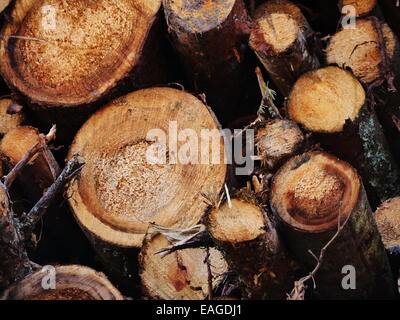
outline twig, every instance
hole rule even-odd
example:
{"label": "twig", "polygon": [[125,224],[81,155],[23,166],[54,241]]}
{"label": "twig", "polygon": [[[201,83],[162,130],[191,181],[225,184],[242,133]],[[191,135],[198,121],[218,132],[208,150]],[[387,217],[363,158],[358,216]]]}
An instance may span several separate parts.
{"label": "twig", "polygon": [[321,250],[318,259],[316,255],[309,250],[309,253],[317,260],[317,264],[313,270],[306,276],[302,278],[294,283],[294,287],[291,293],[288,295],[287,300],[304,300],[305,287],[304,283],[311,279],[314,281],[314,288],[316,287],[314,278],[316,274],[319,270],[322,264],[326,251],[329,247],[336,239],[340,233],[346,225],[351,215],[351,213],[346,219],[345,221],[341,226],[340,221],[340,213],[338,219],[338,229],[334,235]]}
{"label": "twig", "polygon": [[276,119],[282,119],[282,116],[279,111],[274,102],[274,97],[275,99],[276,92],[269,88],[263,78],[261,70],[258,66],[255,71],[257,76],[258,82],[261,92],[263,98],[260,107],[258,111],[258,119],[261,121],[265,120],[265,114],[267,114],[269,118]]}
{"label": "twig", "polygon": [[399,132],[400,132],[400,119],[399,119],[394,115],[392,115],[392,120]]}
{"label": "twig", "polygon": [[52,186],[49,188],[43,196],[24,218],[23,225],[26,227],[31,227],[35,225],[42,217],[45,212],[54,199],[57,194],[60,193],[67,183],[69,183],[83,167],[84,163],[80,160],[78,155],[75,155],[67,164],[66,166]]}

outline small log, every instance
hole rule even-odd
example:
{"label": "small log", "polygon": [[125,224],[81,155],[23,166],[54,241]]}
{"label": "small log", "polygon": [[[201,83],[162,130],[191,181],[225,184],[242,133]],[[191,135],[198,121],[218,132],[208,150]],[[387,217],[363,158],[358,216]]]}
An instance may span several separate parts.
{"label": "small log", "polygon": [[[0,300],[124,300],[121,294],[103,274],[87,267],[76,265],[70,265],[66,266],[56,266],[54,272],[56,289],[44,289],[41,283],[52,275],[49,269],[45,268],[29,275],[21,281],[6,289],[0,297]],[[45,281],[46,285],[49,282]]]}
{"label": "small log", "polygon": [[[271,208],[279,222],[279,228],[290,250],[296,257],[301,264],[307,268],[304,272],[310,272],[318,262],[322,264],[315,278],[317,296],[324,299],[389,299],[394,297],[395,290],[388,260],[361,181],[356,171],[348,164],[326,153],[317,151],[297,156],[288,161],[278,172],[273,180],[271,194]],[[342,286],[342,281],[346,274],[341,274],[343,266],[353,266],[356,271],[356,288],[347,290]],[[339,226],[345,224],[337,238],[330,245],[322,262],[315,260],[321,250],[330,240],[337,231]]]}
{"label": "small log", "polygon": [[344,68],[349,67],[357,78],[363,83],[370,88],[370,92],[378,118],[383,127],[386,137],[394,155],[400,164],[400,150],[398,146],[400,143],[400,133],[392,119],[393,116],[400,117],[400,110],[399,105],[400,97],[400,93],[395,91],[394,77],[400,75],[399,62],[399,44],[395,36],[388,25],[378,20],[374,17],[357,20],[357,29],[344,29],[340,31],[331,38],[327,50],[327,59],[328,63],[335,63]]}
{"label": "small log", "polygon": [[399,39],[400,37],[400,24],[398,23],[400,20],[400,5],[397,0],[380,0],[379,5],[384,16],[386,20],[397,36]]}
{"label": "small log", "polygon": [[28,195],[31,201],[35,202],[39,200],[46,189],[50,187],[55,181],[61,170],[50,150],[46,147],[43,148],[45,142],[37,129],[29,126],[21,126],[10,131],[5,135],[0,144],[0,153],[6,163],[6,166],[11,169],[20,162],[27,153],[37,144],[40,150],[18,174],[17,178],[20,186],[26,195]]}
{"label": "small log", "polygon": [[274,0],[266,3],[257,8],[254,19],[254,26],[251,33],[250,40],[250,45],[255,52],[276,85],[280,91],[282,95],[287,96],[298,77],[304,73],[319,67],[319,62],[317,57],[310,45],[310,41],[313,36],[313,31],[298,7],[288,1],[282,0]]}
{"label": "small log", "polygon": [[245,286],[247,292],[250,299],[266,299],[270,300],[281,299],[285,299],[287,294],[290,290],[294,280],[292,263],[287,257],[274,227],[260,207],[250,203],[237,199],[233,199],[230,203],[226,203],[218,208],[212,208],[207,217],[207,228],[211,235],[217,246],[223,253],[231,269],[237,273]]}
{"label": "small log", "polygon": [[[69,153],[69,157],[78,154],[84,159],[85,165],[78,179],[71,184],[69,190],[70,197],[69,202],[77,220],[100,256],[115,274],[124,279],[128,288],[133,286],[131,278],[136,274],[133,266],[138,249],[141,245],[150,221],[166,227],[185,228],[193,226],[201,219],[207,207],[200,193],[218,193],[222,190],[227,172],[227,167],[224,161],[224,143],[218,122],[208,107],[195,97],[182,91],[168,88],[152,88],[138,91],[115,100],[93,115],[79,131]],[[177,126],[177,130],[191,129],[195,139],[178,139],[179,132],[174,133],[174,122]],[[212,140],[217,144],[213,150],[201,146],[202,141],[208,143]],[[198,140],[203,134],[203,130],[211,130],[210,140],[204,139]],[[188,148],[196,154],[189,159],[182,159],[183,154],[187,155]],[[155,137],[148,134],[157,129]],[[162,136],[156,135],[165,133],[165,142]],[[216,161],[215,155],[221,161]]]}
{"label": "small log", "polygon": [[243,110],[240,103],[245,94],[246,86],[249,81],[255,82],[255,78],[246,56],[250,21],[246,9],[242,0],[220,0],[216,1],[210,0],[201,1],[193,0],[186,1],[164,0],[163,5],[171,41],[178,53],[183,63],[188,82],[192,84],[192,89],[198,93],[204,93],[208,104],[212,107],[219,119],[227,124],[241,116],[249,114],[252,110]]}
{"label": "small log", "polygon": [[224,273],[228,271],[227,265],[220,252],[214,248],[210,248],[210,254],[207,262],[207,252],[205,248],[193,248],[177,251],[163,257],[156,252],[172,245],[164,235],[158,235],[152,237],[144,242],[139,258],[141,283],[143,288],[144,295],[152,299],[171,300],[203,300],[209,297],[209,275],[207,269],[207,263],[211,266],[212,284],[212,289],[216,288],[221,281]]}
{"label": "small log", "polygon": [[15,103],[10,99],[0,99],[0,136],[3,136],[13,129],[25,123],[26,119],[21,107]]}
{"label": "small log", "polygon": [[375,218],[385,246],[388,249],[392,247],[400,247],[400,197],[396,197],[388,200],[381,205],[375,212]]}
{"label": "small log", "polygon": [[301,124],[307,129],[312,132],[316,140],[321,143],[322,147],[353,165],[359,172],[363,179],[372,207],[376,208],[381,202],[400,193],[400,175],[398,167],[390,152],[389,147],[375,113],[367,106],[365,92],[361,84],[351,73],[337,67],[327,67],[306,73],[297,81],[289,97],[287,108],[289,116],[295,121]]}
{"label": "small log", "polygon": [[377,223],[382,239],[388,254],[390,264],[392,269],[393,277],[397,285],[398,280],[399,282],[399,293],[400,291],[400,197],[396,197],[388,200],[381,205],[375,212],[375,219]]}
{"label": "small log", "polygon": [[339,9],[342,13],[342,8],[349,5],[354,7],[355,11],[357,17],[365,16],[370,14],[373,12],[377,5],[377,0],[339,0]]}
{"label": "small log", "polygon": [[299,153],[300,150],[304,143],[305,138],[298,125],[294,122],[287,120],[274,120],[267,122],[257,130],[256,139],[256,144],[258,155],[261,159],[263,165],[271,170],[275,170],[289,158]]}

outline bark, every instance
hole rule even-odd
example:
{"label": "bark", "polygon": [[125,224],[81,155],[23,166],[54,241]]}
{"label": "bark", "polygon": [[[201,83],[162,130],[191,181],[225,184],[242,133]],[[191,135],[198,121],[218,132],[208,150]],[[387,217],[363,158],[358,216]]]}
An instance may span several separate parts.
{"label": "bark", "polygon": [[[189,94],[179,90],[164,88],[154,88],[137,91],[114,101],[93,115],[80,130],[69,152],[69,157],[78,154],[84,159],[85,165],[78,179],[71,184],[69,190],[69,202],[77,220],[100,255],[113,274],[119,274],[127,287],[135,285],[129,275],[136,273],[131,253],[141,246],[149,223],[153,222],[165,227],[186,228],[195,225],[202,217],[207,207],[201,193],[219,193],[225,182],[228,168],[224,162],[224,144],[219,125],[211,111],[199,100]],[[211,139],[204,138],[204,142],[215,141],[213,150],[202,147],[201,141],[186,138],[178,143],[178,131],[174,133],[174,122],[179,130],[191,129],[195,139],[202,138],[202,129],[212,130]],[[181,147],[189,145],[192,157],[188,159],[183,158],[189,152]],[[160,132],[167,135],[165,142]],[[220,160],[214,163],[216,154]],[[201,153],[207,157],[201,159]],[[107,257],[115,253],[115,257]]]}
{"label": "bark", "polygon": [[[301,264],[306,267],[305,272],[309,272],[315,267],[320,250],[330,241],[339,228],[339,224],[344,226],[337,238],[330,244],[315,279],[316,287],[316,296],[323,299],[392,299],[395,295],[395,288],[387,257],[360,178],[355,170],[346,163],[328,154],[321,152],[310,152],[291,159],[282,167],[273,180],[271,196],[271,207],[279,222],[279,229],[290,250]],[[355,268],[356,276],[356,288],[347,290],[342,285],[348,283],[345,277],[348,271],[342,273],[344,266],[351,266]]]}
{"label": "bark", "polygon": [[228,263],[230,268],[238,274],[240,279],[244,285],[250,299],[266,299],[270,300],[285,299],[287,294],[290,290],[294,280],[294,264],[287,256],[280,239],[275,229],[263,211],[257,206],[241,200],[235,199],[230,203],[225,203],[219,208],[213,208],[207,216],[207,227],[214,241],[223,254]]}
{"label": "bark", "polygon": [[171,300],[197,300],[212,299],[212,292],[222,280],[224,273],[228,272],[227,265],[219,251],[213,248],[209,248],[209,257],[205,248],[193,248],[177,251],[163,257],[157,252],[167,247],[171,244],[164,235],[156,235],[150,233],[144,243],[139,256],[141,282],[145,296],[152,299]]}
{"label": "bark", "polygon": [[[398,167],[392,155],[381,126],[374,111],[367,105],[364,90],[361,85],[350,73],[335,67],[327,67],[304,75],[296,84],[290,95],[288,103],[288,112],[292,119],[300,123],[313,133],[315,139],[320,142],[322,147],[354,166],[360,173],[366,188],[371,205],[374,209],[383,201],[400,193],[400,176]],[[335,88],[327,92],[323,90],[325,86]],[[332,112],[337,113],[334,117]],[[306,105],[314,106],[310,108]]]}
{"label": "bark", "polygon": [[[72,265],[66,266],[56,266],[54,270],[44,268],[28,276],[21,281],[15,284],[6,290],[0,298],[2,300],[123,300],[123,296],[108,280],[104,274],[95,271],[85,266]],[[55,281],[56,288],[47,290],[43,288],[43,280],[47,284],[51,275],[55,275]]]}
{"label": "bark", "polygon": [[171,41],[178,53],[184,66],[186,76],[194,91],[198,93],[204,93],[208,104],[212,107],[219,119],[227,124],[239,117],[253,112],[251,104],[247,104],[246,110],[242,107],[243,101],[249,82],[254,85],[256,80],[252,72],[247,54],[246,45],[248,38],[250,22],[247,12],[242,0],[224,0],[216,2],[208,0],[199,5],[196,1],[191,0],[184,6],[185,1],[178,1],[164,0],[164,9]]}
{"label": "bark", "polygon": [[312,45],[314,35],[312,30],[299,8],[288,1],[275,0],[260,6],[255,13],[255,21],[250,40],[250,45],[255,52],[276,85],[280,91],[282,95],[287,96],[296,80],[304,73],[319,67],[319,61]]}

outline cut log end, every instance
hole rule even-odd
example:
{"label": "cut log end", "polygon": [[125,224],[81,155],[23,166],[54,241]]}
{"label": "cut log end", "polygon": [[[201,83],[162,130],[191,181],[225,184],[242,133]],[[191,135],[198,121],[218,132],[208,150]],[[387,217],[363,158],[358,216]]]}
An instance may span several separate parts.
{"label": "cut log end", "polygon": [[186,33],[192,33],[194,34],[207,32],[221,25],[229,16],[235,4],[236,0],[206,0],[201,2],[193,0],[163,0],[164,8],[168,19],[168,23],[172,25],[176,28],[182,29]]}
{"label": "cut log end", "polygon": [[375,7],[377,3],[377,0],[340,0],[339,3],[339,8],[341,9],[345,6],[349,5],[354,7],[355,11],[355,13],[357,17],[365,15],[371,12]]}
{"label": "cut log end", "polygon": [[[184,228],[192,226],[200,220],[206,209],[201,193],[217,192],[222,189],[226,174],[226,166],[223,162],[224,152],[224,145],[219,125],[213,115],[203,103],[188,93],[168,88],[156,88],[138,91],[114,101],[91,117],[77,134],[69,156],[79,153],[86,163],[78,180],[71,187],[71,204],[78,220],[82,226],[97,237],[115,245],[127,247],[140,247],[150,221],[163,226]],[[212,133],[210,141],[218,141],[217,148],[200,151],[202,142],[190,140],[168,142],[169,136],[173,137],[173,121],[178,126],[177,130],[190,128],[195,135],[195,139],[202,137],[205,129]],[[179,151],[183,145],[190,146],[191,155],[195,152],[196,160],[192,157],[185,163]],[[209,161],[202,162],[201,156],[206,151]],[[220,159],[219,163],[212,162],[217,153]],[[155,135],[150,137],[152,131]]]}
{"label": "cut log end", "polygon": [[307,231],[322,231],[337,228],[338,215],[343,221],[350,215],[357,204],[361,187],[361,182],[355,170],[346,163],[328,154],[320,152],[311,152],[293,158],[284,165],[277,174],[273,181],[272,192],[271,205],[278,214],[282,220],[296,228]]}
{"label": "cut log end", "polygon": [[304,141],[304,135],[296,123],[286,120],[275,120],[265,124],[265,125],[257,131],[256,142],[258,151],[258,155],[262,157],[263,164],[264,164],[271,169],[274,169],[290,156],[294,156],[298,152]]}
{"label": "cut log end", "polygon": [[400,196],[386,201],[379,207],[375,213],[375,217],[381,236],[386,248],[396,247],[400,247]]}
{"label": "cut log end", "polygon": [[209,221],[209,225],[208,229],[212,236],[219,241],[231,243],[238,243],[253,240],[265,232],[264,228],[265,226],[265,219],[261,210],[256,206],[246,202],[234,198],[231,202],[231,206],[227,203],[223,204],[221,207],[212,209],[212,210],[208,216]]}
{"label": "cut log end", "polygon": [[22,112],[10,113],[9,112],[14,103],[11,99],[3,99],[1,100],[0,101],[0,136],[2,136],[6,134],[11,130],[21,125],[25,122],[25,117],[23,113]]}
{"label": "cut log end", "polygon": [[294,44],[298,38],[299,33],[307,32],[310,27],[298,7],[287,1],[274,0],[276,1],[270,1],[257,8],[255,15],[255,25],[252,31],[250,39],[250,44],[254,50],[259,51],[265,50],[265,45],[268,49],[266,50],[271,54],[279,54],[284,52]]}
{"label": "cut log end", "polygon": [[14,300],[124,300],[121,294],[102,273],[97,272],[87,267],[74,265],[62,266],[55,267],[55,273],[56,285],[55,289],[44,290],[42,282],[45,277],[49,277],[52,271],[44,269],[36,272],[28,276],[5,291],[1,299]]}
{"label": "cut log end", "polygon": [[385,48],[381,47],[375,21],[372,19],[361,19],[357,21],[357,27],[353,29],[349,28],[344,29],[335,34],[330,40],[327,50],[327,59],[328,63],[351,68],[355,76],[361,81],[365,83],[370,83],[383,76],[381,64],[382,64],[382,50],[385,50],[390,60],[393,59],[396,47],[396,38],[389,26],[385,23],[380,23],[378,27],[382,29]]}
{"label": "cut log end", "polygon": [[293,120],[303,125],[308,129],[315,132],[326,132],[330,133],[342,131],[345,123],[347,119],[354,121],[359,114],[361,109],[364,105],[366,96],[363,88],[359,81],[349,72],[337,67],[327,67],[306,73],[297,81],[289,97],[288,104],[288,113]]}
{"label": "cut log end", "polygon": [[[147,296],[154,299],[171,300],[204,300],[208,295],[209,278],[206,261],[207,252],[205,248],[187,249],[175,252],[163,257],[156,253],[160,250],[168,247],[172,244],[162,235],[157,235],[150,240],[145,242],[142,248],[139,259],[141,268],[140,275],[144,291]],[[220,282],[224,273],[228,271],[227,265],[220,252],[214,248],[210,248],[210,254],[209,261],[213,278],[211,287],[215,288]]]}
{"label": "cut log end", "polygon": [[35,102],[46,105],[75,106],[95,101],[101,97],[129,72],[138,62],[141,50],[149,29],[161,4],[161,0],[117,1],[96,1],[89,4],[83,0],[70,1],[40,0],[42,1],[24,0],[17,2],[12,12],[12,22],[7,24],[3,31],[4,36],[0,49],[2,74],[9,83]]}

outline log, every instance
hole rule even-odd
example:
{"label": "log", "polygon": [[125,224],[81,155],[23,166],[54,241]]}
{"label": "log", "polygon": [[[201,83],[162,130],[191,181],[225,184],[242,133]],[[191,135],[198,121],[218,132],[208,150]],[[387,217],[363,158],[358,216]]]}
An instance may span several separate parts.
{"label": "log", "polygon": [[[203,300],[209,297],[209,275],[207,269],[207,252],[205,248],[191,248],[174,252],[164,257],[156,252],[172,245],[165,236],[160,234],[153,237],[145,241],[141,250],[139,258],[140,270],[140,276],[144,294],[147,297],[151,299],[172,300]],[[224,273],[228,271],[227,265],[220,252],[214,248],[210,248],[209,264],[211,268],[212,282],[212,288],[215,289],[222,280]]]}
{"label": "log", "polygon": [[[166,227],[185,228],[193,226],[201,219],[207,207],[200,193],[219,193],[225,182],[227,167],[224,161],[224,143],[219,124],[211,111],[200,100],[183,91],[167,88],[153,88],[138,91],[122,97],[112,102],[93,115],[79,131],[69,152],[69,157],[78,154],[84,159],[85,165],[78,179],[71,184],[69,190],[70,197],[69,201],[78,222],[93,244],[96,251],[114,273],[125,279],[126,287],[132,287],[131,279],[135,273],[133,266],[138,249],[141,245],[150,221]],[[178,130],[191,129],[195,139],[182,138],[181,131],[173,133],[175,124]],[[210,139],[195,140],[203,136],[202,130],[210,130]],[[195,152],[195,156],[185,160],[184,155],[190,150]],[[208,144],[211,139],[214,147],[212,151]],[[203,142],[207,143],[204,148],[200,147]],[[124,269],[124,265],[133,267]]]}
{"label": "log", "polygon": [[2,137],[6,134],[11,130],[19,126],[20,126],[26,122],[26,118],[19,105],[15,104],[11,99],[0,99],[0,136]]}
{"label": "log", "polygon": [[371,16],[370,18],[357,20],[357,29],[344,29],[340,31],[332,37],[327,48],[327,59],[328,63],[335,63],[343,67],[349,67],[357,78],[367,86],[371,88],[370,91],[375,104],[375,109],[379,120],[382,125],[390,147],[394,155],[400,164],[400,150],[398,146],[400,143],[400,133],[393,121],[393,115],[400,119],[400,110],[399,105],[400,93],[395,91],[394,87],[399,85],[393,82],[395,76],[400,76],[399,62],[398,55],[400,51],[399,44],[395,36],[387,24],[378,20]]}
{"label": "log", "polygon": [[257,130],[256,139],[257,154],[261,158],[262,164],[270,170],[275,171],[280,166],[289,158],[299,153],[304,144],[305,138],[299,127],[295,122],[287,120],[271,120],[273,121],[268,121]]}
{"label": "log", "polygon": [[1,0],[0,3],[0,13],[10,4],[11,0]]}
{"label": "log", "polygon": [[355,11],[357,17],[365,16],[371,13],[376,8],[377,4],[377,0],[339,0],[339,9],[342,13],[342,8],[349,5],[354,7]]}
{"label": "log", "polygon": [[[32,202],[34,203],[40,199],[46,189],[50,187],[55,181],[58,175],[61,171],[52,153],[48,148],[44,148],[31,159],[26,167],[18,174],[17,179],[21,188],[24,193],[23,198],[27,195]],[[28,126],[21,126],[12,130],[5,135],[0,144],[0,153],[9,169],[11,169],[27,154],[29,150],[37,144],[41,144],[43,139],[36,128]]]}
{"label": "log", "polygon": [[[394,297],[395,291],[388,260],[360,178],[355,170],[348,164],[324,152],[314,151],[292,158],[280,169],[274,178],[272,184],[270,206],[278,221],[280,231],[290,250],[302,265],[306,267],[305,271],[310,272],[317,263],[315,258],[338,230],[339,225],[345,224],[339,235],[331,244],[327,250],[315,279],[317,297],[324,299],[390,299]],[[344,266],[353,266],[356,271],[356,289],[346,290],[341,283],[346,275],[341,273]]]}
{"label": "log", "polygon": [[121,294],[103,274],[87,267],[76,265],[68,265],[66,266],[56,266],[54,270],[55,274],[55,289],[44,289],[42,285],[43,280],[47,284],[46,278],[52,274],[45,268],[29,275],[25,278],[4,291],[0,300],[124,300]]}
{"label": "log", "polygon": [[316,140],[321,143],[322,147],[354,166],[359,172],[363,179],[371,205],[374,209],[383,201],[400,194],[400,176],[398,167],[395,162],[374,111],[370,109],[366,103],[366,97],[364,89],[357,79],[349,72],[337,67],[327,67],[306,73],[297,81],[289,97],[287,107],[290,118],[301,124],[308,130],[312,132]]}
{"label": "log", "polygon": [[313,31],[298,7],[288,1],[282,0],[274,0],[266,3],[257,8],[254,19],[254,26],[251,33],[250,40],[250,45],[268,72],[269,75],[280,91],[282,95],[287,96],[296,80],[304,73],[319,67],[319,63],[318,58],[309,43],[313,37]]}
{"label": "log", "polygon": [[162,22],[157,15],[161,6],[161,0],[148,1],[144,0],[111,0],[91,1],[81,0],[67,1],[45,0],[17,0],[10,14],[10,21],[5,24],[2,33],[3,37],[0,44],[0,71],[10,88],[22,95],[20,100],[30,108],[43,126],[55,123],[61,128],[58,140],[59,144],[69,145],[76,132],[94,110],[101,104],[112,99],[122,91],[128,92],[138,88],[168,83],[167,61],[162,53]]}
{"label": "log", "polygon": [[211,106],[218,117],[226,125],[241,116],[247,115],[252,111],[249,105],[245,111],[240,103],[246,92],[246,85],[250,82],[255,85],[256,80],[249,64],[246,51],[250,24],[250,20],[242,0],[222,0],[216,1],[208,0],[200,2],[193,0],[186,1],[164,0],[163,5],[171,41],[179,55],[185,70],[186,77],[191,85],[190,89],[206,95],[207,103]]}
{"label": "log", "polygon": [[386,201],[376,210],[375,214],[375,218],[384,244],[387,249],[394,247],[400,247],[400,197],[396,197]]}
{"label": "log", "polygon": [[243,283],[250,299],[266,299],[270,300],[285,299],[288,292],[290,292],[294,279],[292,262],[288,259],[278,234],[266,215],[261,208],[253,204],[237,199],[233,199],[230,204],[226,203],[218,208],[212,208],[207,217],[207,228],[216,244],[223,254],[227,261],[230,268],[238,274],[240,279]]}

